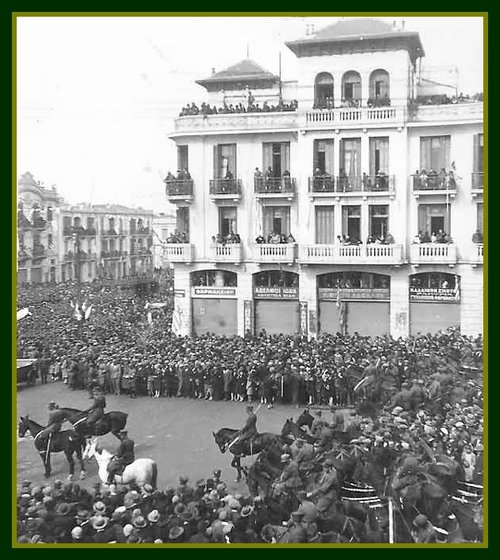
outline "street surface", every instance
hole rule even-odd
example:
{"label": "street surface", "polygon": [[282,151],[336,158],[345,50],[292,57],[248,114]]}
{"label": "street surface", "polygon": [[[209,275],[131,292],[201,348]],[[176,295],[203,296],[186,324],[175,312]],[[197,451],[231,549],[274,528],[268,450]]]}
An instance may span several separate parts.
{"label": "street surface", "polygon": [[[179,475],[187,475],[193,485],[198,479],[209,478],[216,467],[222,469],[222,478],[233,492],[248,493],[246,483],[235,483],[236,470],[230,467],[231,453],[221,454],[211,434],[224,427],[239,428],[243,426],[246,416],[245,403],[161,397],[157,399],[146,397],[131,399],[126,395],[120,396],[106,395],[107,405],[106,411],[117,410],[129,413],[127,424],[129,435],[136,443],[135,457],[150,457],[158,463],[158,487],[163,488],[168,485],[177,484]],[[79,390],[71,391],[61,381],[19,390],[17,416],[29,414],[31,418],[41,424],[46,424],[48,413],[47,405],[52,399],[62,406],[84,409],[90,406],[90,401],[86,392]],[[30,479],[34,485],[45,483],[42,463],[29,434],[24,438],[17,438],[17,480],[18,484],[24,479]],[[272,409],[263,404],[257,413],[258,419],[257,427],[260,432],[280,433],[286,418],[292,416],[296,420],[302,409],[287,405],[278,405]],[[65,480],[70,470],[63,453],[52,454],[52,474],[50,480],[60,479]],[[88,479],[78,482],[88,489],[98,480],[96,460],[92,458],[86,466]],[[102,445],[111,451],[116,449],[119,440],[109,434],[98,439]],[[75,482],[79,474],[79,465],[75,463]],[[241,464],[251,463],[248,457]],[[63,429],[70,427],[66,422]]]}

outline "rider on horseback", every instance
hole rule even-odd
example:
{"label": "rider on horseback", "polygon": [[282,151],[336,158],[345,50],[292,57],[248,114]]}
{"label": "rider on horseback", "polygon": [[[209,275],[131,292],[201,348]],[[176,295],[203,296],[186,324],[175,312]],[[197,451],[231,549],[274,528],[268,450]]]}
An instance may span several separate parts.
{"label": "rider on horseback", "polygon": [[46,452],[49,453],[50,452],[49,447],[50,445],[51,435],[60,431],[62,427],[62,425],[66,419],[66,417],[63,411],[59,410],[59,407],[55,401],[51,401],[48,405],[49,413],[48,423],[47,427],[40,432],[37,437],[41,439],[48,439]]}
{"label": "rider on horseback", "polygon": [[100,389],[96,389],[94,392],[94,400],[93,404],[83,412],[89,413],[85,420],[87,425],[89,426],[97,424],[100,419],[104,416],[104,409],[106,406],[106,401],[104,395]]}
{"label": "rider on horseback", "polygon": [[232,441],[228,445],[228,449],[237,442],[240,443],[250,439],[257,435],[257,430],[256,425],[257,421],[257,417],[253,410],[253,405],[247,405],[246,410],[248,415],[245,424],[242,429],[238,431]]}
{"label": "rider on horseback", "polygon": [[113,484],[115,474],[121,474],[127,465],[132,464],[135,460],[135,455],[134,450],[135,442],[128,437],[128,432],[125,430],[120,430],[119,435],[121,442],[115,455],[111,460],[108,466],[108,474],[109,472],[107,483],[109,484]]}

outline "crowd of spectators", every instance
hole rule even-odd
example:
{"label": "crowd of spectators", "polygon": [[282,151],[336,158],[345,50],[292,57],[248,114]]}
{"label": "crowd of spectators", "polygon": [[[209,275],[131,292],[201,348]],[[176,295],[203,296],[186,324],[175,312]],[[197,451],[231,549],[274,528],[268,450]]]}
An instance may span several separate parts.
{"label": "crowd of spectators", "polygon": [[433,169],[427,170],[424,169],[415,171],[414,178],[414,188],[424,190],[428,189],[432,190],[437,189],[456,189],[456,182],[454,170],[448,170],[444,168],[440,168],[442,169],[438,172]]}
{"label": "crowd of spectators", "polygon": [[[395,340],[389,336],[321,335],[315,341],[296,336],[265,334],[248,338],[205,335],[198,338],[176,337],[170,332],[171,282],[146,301],[168,301],[167,306],[149,323],[144,298],[99,283],[76,285],[65,284],[18,289],[18,307],[29,307],[31,314],[18,323],[18,357],[37,357],[54,380],[64,378],[70,388],[91,390],[97,383],[106,391],[137,396],[140,378],[146,381],[149,396],[222,400],[259,401],[271,408],[276,402],[333,405],[331,421],[319,410],[305,435],[317,443],[313,449],[304,447],[304,441],[282,441],[278,449],[262,451],[246,472],[251,496],[229,495],[219,473],[190,487],[187,477],[181,477],[178,486],[159,490],[151,488],[96,488],[90,493],[71,482],[34,487],[26,480],[18,494],[18,541],[23,542],[302,542],[387,542],[388,519],[372,519],[369,507],[346,511],[345,481],[371,485],[383,498],[389,484],[408,526],[408,542],[434,542],[445,533],[452,543],[482,539],[481,511],[467,503],[473,513],[457,526],[457,500],[473,494],[475,486],[466,486],[466,494],[459,492],[457,480],[470,485],[482,485],[483,438],[482,337],[465,337],[456,330]],[[75,321],[71,300],[85,297],[96,309],[85,324]],[[378,410],[368,415],[346,416],[334,407],[356,404],[370,404]],[[344,522],[347,515],[354,525],[348,531]],[[364,380],[362,389],[355,390],[360,380]],[[423,500],[430,491],[433,500]]]}
{"label": "crowd of spectators", "polygon": [[478,93],[471,95],[462,93],[462,92],[457,95],[451,96],[451,97],[445,94],[434,95],[418,96],[416,99],[416,104],[421,105],[432,105],[455,104],[468,103],[483,102],[483,93]]}
{"label": "crowd of spectators", "polygon": [[178,231],[180,230],[176,229],[171,233],[167,236],[166,243],[189,243],[189,237],[187,233],[188,232],[182,231]]}
{"label": "crowd of spectators", "polygon": [[260,235],[254,240],[258,244],[286,244],[295,243],[296,241],[291,232],[287,235],[283,233],[271,232],[266,235]]}
{"label": "crowd of spectators", "polygon": [[241,103],[235,104],[229,104],[224,103],[221,107],[216,107],[204,102],[199,107],[193,102],[183,107],[178,116],[195,115],[208,115],[219,114],[242,113],[273,112],[292,112],[297,110],[299,104],[295,99],[288,103],[280,102],[276,105],[270,104],[266,101],[263,102],[262,106],[252,101],[245,104]]}
{"label": "crowd of spectators", "polygon": [[449,244],[454,243],[450,235],[446,233],[443,229],[439,229],[437,233],[433,232],[429,235],[428,231],[422,232],[421,229],[411,242],[414,244],[434,243],[443,244]]}
{"label": "crowd of spectators", "polygon": [[229,244],[240,244],[241,240],[240,235],[231,231],[227,234],[223,234],[219,233],[211,237],[212,244],[224,245]]}

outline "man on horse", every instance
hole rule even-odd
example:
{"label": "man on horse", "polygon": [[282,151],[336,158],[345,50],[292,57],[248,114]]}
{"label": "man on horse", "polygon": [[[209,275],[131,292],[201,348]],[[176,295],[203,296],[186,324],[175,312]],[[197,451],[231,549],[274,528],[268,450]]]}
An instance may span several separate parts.
{"label": "man on horse", "polygon": [[108,474],[109,472],[107,483],[113,485],[115,474],[121,474],[127,465],[132,464],[135,460],[135,455],[134,450],[135,442],[128,437],[128,432],[125,430],[120,430],[119,435],[121,442],[115,455],[111,460],[108,466]]}
{"label": "man on horse", "polygon": [[104,415],[104,410],[106,406],[106,401],[104,395],[100,389],[94,389],[94,402],[89,408],[84,411],[85,413],[89,413],[85,421],[88,427],[93,425],[95,426]]}
{"label": "man on horse", "polygon": [[55,401],[51,401],[48,405],[49,413],[48,423],[47,427],[40,432],[37,437],[43,440],[43,439],[47,438],[47,443],[46,454],[50,453],[50,443],[52,434],[61,431],[62,425],[66,419],[64,412],[59,409],[59,407]]}
{"label": "man on horse", "polygon": [[232,441],[228,444],[228,449],[230,449],[232,445],[236,443],[236,442],[241,443],[247,440],[250,440],[257,435],[257,427],[256,429],[257,417],[251,404],[246,407],[247,414],[247,418],[245,424],[242,429],[238,431]]}

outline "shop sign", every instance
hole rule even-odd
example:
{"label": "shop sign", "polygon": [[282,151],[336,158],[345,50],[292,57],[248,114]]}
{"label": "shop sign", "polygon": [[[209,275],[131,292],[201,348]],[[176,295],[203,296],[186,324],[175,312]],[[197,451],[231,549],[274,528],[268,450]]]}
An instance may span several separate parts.
{"label": "shop sign", "polygon": [[[340,300],[390,300],[390,288],[342,288],[340,291]],[[318,288],[318,298],[323,301],[337,301],[337,289],[325,288]]]}
{"label": "shop sign", "polygon": [[298,299],[298,287],[281,287],[255,286],[254,289],[254,297],[257,299]]}
{"label": "shop sign", "polygon": [[236,288],[216,287],[193,287],[193,296],[196,297],[236,297]]}
{"label": "shop sign", "polygon": [[185,296],[185,290],[183,289],[174,289],[174,295],[175,297],[184,298]]}
{"label": "shop sign", "polygon": [[455,302],[460,300],[460,293],[458,288],[424,288],[410,287],[410,301],[453,301]]}

